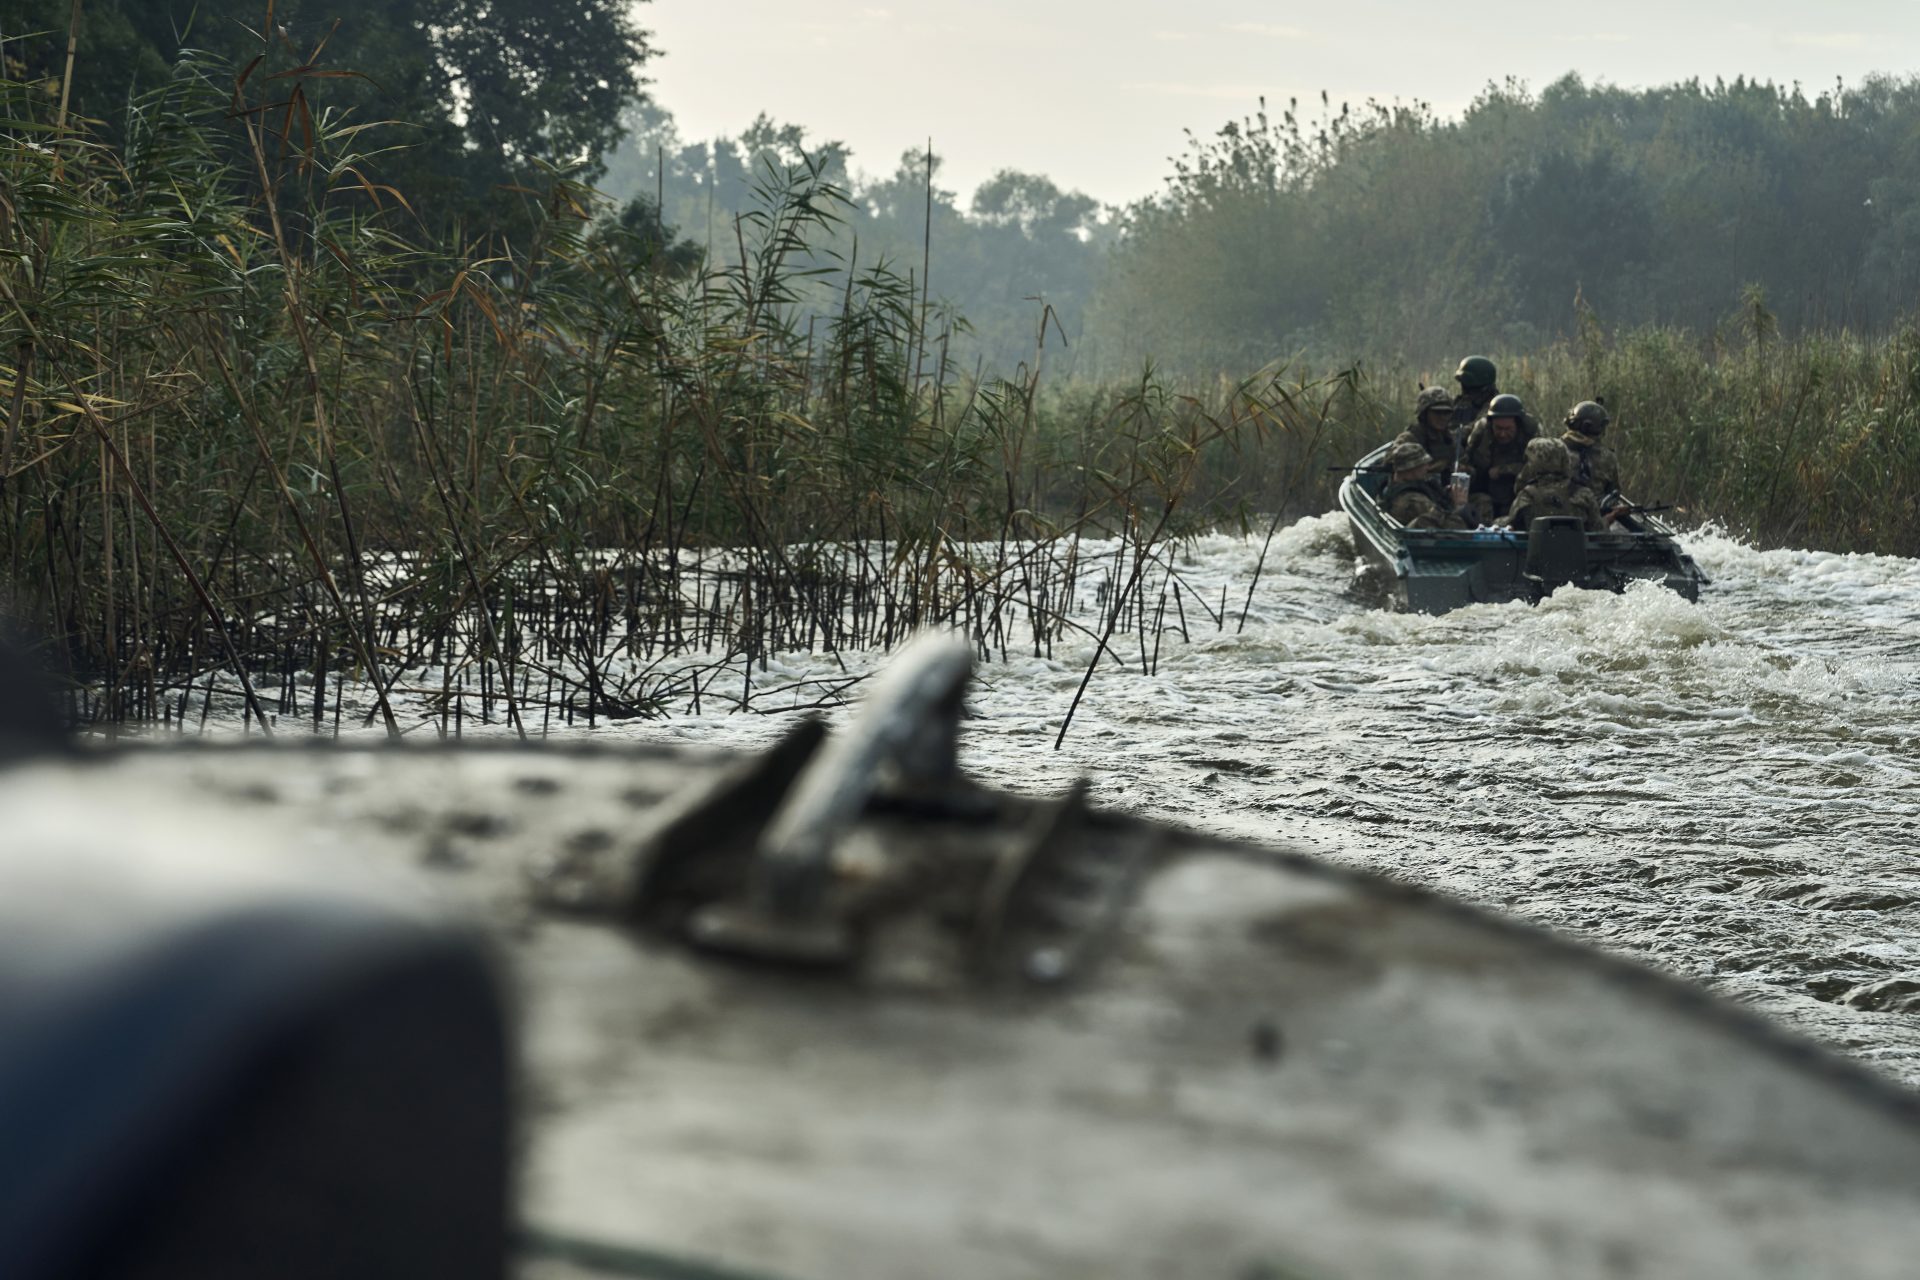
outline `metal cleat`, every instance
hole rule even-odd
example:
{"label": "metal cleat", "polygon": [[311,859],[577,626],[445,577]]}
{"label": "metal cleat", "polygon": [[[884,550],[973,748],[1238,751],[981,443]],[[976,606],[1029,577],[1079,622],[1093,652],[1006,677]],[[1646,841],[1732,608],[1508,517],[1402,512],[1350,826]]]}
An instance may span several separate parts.
{"label": "metal cleat", "polygon": [[849,912],[834,910],[837,847],[883,786],[935,796],[958,785],[957,728],[972,664],[971,647],[951,634],[929,633],[909,644],[875,683],[864,707],[849,730],[828,742],[795,781],[759,838],[745,902],[716,904],[696,912],[690,923],[689,940],[710,949],[802,963],[845,963],[859,953],[858,930]]}

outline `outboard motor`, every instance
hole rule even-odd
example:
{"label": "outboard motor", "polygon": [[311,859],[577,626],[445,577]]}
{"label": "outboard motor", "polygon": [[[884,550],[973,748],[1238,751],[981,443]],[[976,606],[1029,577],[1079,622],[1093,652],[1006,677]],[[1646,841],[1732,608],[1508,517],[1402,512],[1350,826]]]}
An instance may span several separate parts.
{"label": "outboard motor", "polygon": [[1584,521],[1571,515],[1536,518],[1529,526],[1525,576],[1534,586],[1537,598],[1545,597],[1560,587],[1581,580],[1586,573],[1586,535]]}
{"label": "outboard motor", "polygon": [[286,871],[271,847],[289,834],[259,820],[184,803],[177,792],[122,776],[114,763],[53,752],[0,769],[0,1201],[0,1273],[23,1280],[286,1277],[297,1280],[503,1276],[509,1254],[509,1079],[506,1025],[490,962],[465,932],[412,919],[379,896],[338,888],[339,867],[311,877]]}

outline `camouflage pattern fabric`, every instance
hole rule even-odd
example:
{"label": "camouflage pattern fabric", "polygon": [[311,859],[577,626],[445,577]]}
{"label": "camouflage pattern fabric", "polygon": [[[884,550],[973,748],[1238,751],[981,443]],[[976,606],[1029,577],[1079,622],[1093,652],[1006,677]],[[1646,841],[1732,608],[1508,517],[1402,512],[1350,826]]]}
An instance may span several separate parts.
{"label": "camouflage pattern fabric", "polygon": [[1381,505],[1394,520],[1411,529],[1467,529],[1473,527],[1468,521],[1450,510],[1445,491],[1432,478],[1418,481],[1403,481],[1390,486],[1382,496]]}
{"label": "camouflage pattern fabric", "polygon": [[1454,398],[1454,426],[1464,434],[1482,417],[1487,406],[1498,393],[1497,388],[1491,386],[1483,389],[1463,391]]}
{"label": "camouflage pattern fabric", "polygon": [[1550,438],[1537,438],[1529,442],[1525,450],[1525,465],[1518,479],[1518,486],[1523,488],[1537,479],[1565,480],[1571,475],[1573,460],[1571,452],[1561,440]]}
{"label": "camouflage pattern fabric", "polygon": [[1453,466],[1456,452],[1455,436],[1447,428],[1432,429],[1423,420],[1417,420],[1395,437],[1394,443],[1412,442],[1421,446],[1431,458],[1450,470]]}
{"label": "camouflage pattern fabric", "polygon": [[1475,423],[1467,439],[1465,454],[1466,467],[1472,474],[1471,492],[1473,501],[1484,523],[1505,514],[1512,504],[1524,466],[1527,443],[1538,436],[1538,424],[1525,414],[1519,422],[1513,440],[1503,443],[1495,438],[1490,422],[1485,417]]}
{"label": "camouflage pattern fabric", "polygon": [[1533,520],[1553,516],[1579,516],[1590,533],[1604,531],[1605,523],[1596,498],[1588,489],[1574,487],[1565,479],[1540,478],[1530,483],[1518,492],[1510,512],[1503,523],[1512,528],[1524,531],[1530,528]]}
{"label": "camouflage pattern fabric", "polygon": [[1384,452],[1383,464],[1393,476],[1409,481],[1419,479],[1408,473],[1419,470],[1423,477],[1429,473],[1434,461],[1422,446],[1412,440],[1396,440]]}
{"label": "camouflage pattern fabric", "polygon": [[1520,487],[1505,523],[1511,528],[1526,531],[1536,519],[1552,516],[1579,516],[1590,533],[1604,529],[1604,521],[1594,494],[1572,483],[1573,456],[1563,442],[1550,439],[1535,439],[1525,447],[1525,466],[1520,477]]}
{"label": "camouflage pattern fabric", "polygon": [[1589,489],[1596,499],[1620,491],[1620,475],[1617,457],[1610,448],[1600,443],[1597,438],[1584,435],[1574,430],[1567,430],[1561,438],[1573,458],[1572,479],[1575,487]]}
{"label": "camouflage pattern fabric", "polygon": [[[1522,443],[1539,437],[1542,429],[1539,419],[1530,412],[1523,412],[1519,417],[1519,428],[1518,435]],[[1469,426],[1467,439],[1470,439],[1473,432],[1479,430],[1482,424],[1489,421],[1484,413]]]}
{"label": "camouflage pattern fabric", "polygon": [[[1464,439],[1487,417],[1486,409],[1500,393],[1497,387],[1490,387],[1478,392],[1466,392],[1454,398],[1454,416],[1456,426],[1462,430]],[[1539,436],[1541,429],[1539,419],[1530,412],[1524,412],[1520,415],[1521,431],[1529,439]]]}

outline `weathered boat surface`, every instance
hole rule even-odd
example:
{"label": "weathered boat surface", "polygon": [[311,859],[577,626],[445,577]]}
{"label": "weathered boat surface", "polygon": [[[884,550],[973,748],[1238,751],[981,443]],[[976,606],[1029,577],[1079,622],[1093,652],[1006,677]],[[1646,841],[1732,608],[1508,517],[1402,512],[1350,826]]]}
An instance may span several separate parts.
{"label": "weathered boat surface", "polygon": [[[1298,856],[969,786],[950,771],[957,694],[923,666],[905,701],[936,714],[934,731],[874,715],[824,745],[805,728],[765,755],[745,758],[656,749],[124,749],[24,762],[0,772],[0,972],[38,954],[81,964],[186,879],[241,897],[262,885],[402,920],[466,922],[500,956],[521,1020],[521,1275],[1293,1277],[1908,1276],[1920,1251],[1920,1114],[1912,1097],[1679,982],[1429,895]],[[78,877],[91,927],[75,931],[69,883]]]}
{"label": "weathered boat surface", "polygon": [[1622,530],[1587,534],[1571,548],[1573,562],[1548,568],[1529,562],[1529,536],[1506,530],[1414,530],[1401,525],[1380,508],[1377,499],[1389,479],[1382,467],[1388,444],[1366,455],[1339,488],[1339,503],[1351,523],[1356,546],[1401,610],[1439,614],[1468,604],[1536,600],[1559,585],[1617,591],[1636,581],[1653,581],[1690,599],[1697,599],[1706,577],[1683,549],[1673,528],[1650,513],[1621,518]]}

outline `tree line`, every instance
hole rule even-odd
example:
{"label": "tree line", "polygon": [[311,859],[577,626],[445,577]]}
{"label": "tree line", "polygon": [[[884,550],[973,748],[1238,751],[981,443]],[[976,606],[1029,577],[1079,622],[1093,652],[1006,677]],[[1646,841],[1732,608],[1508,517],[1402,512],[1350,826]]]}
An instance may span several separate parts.
{"label": "tree line", "polygon": [[1536,93],[1515,82],[1488,86],[1458,120],[1442,119],[1421,103],[1334,107],[1324,100],[1312,118],[1295,102],[1192,139],[1161,192],[1126,209],[1092,310],[1092,328],[1129,357],[1229,366],[1287,351],[1429,360],[1470,348],[1531,349],[1597,324],[1610,331],[1665,324],[1705,333],[1761,303],[1787,332],[1888,330],[1910,313],[1920,255],[1920,80],[1884,76],[1818,93],[1743,79],[1636,89],[1589,84],[1571,75]]}
{"label": "tree line", "polygon": [[[165,81],[183,55],[245,67],[269,45],[287,63],[330,77],[328,111],[369,131],[364,168],[407,200],[422,240],[472,239],[531,226],[530,193],[556,172],[593,183],[610,198],[598,216],[667,250],[676,270],[739,257],[737,220],[756,207],[757,189],[803,159],[844,199],[802,265],[814,274],[795,302],[824,316],[865,266],[910,278],[926,310],[948,317],[945,354],[963,368],[1009,367],[1043,356],[1058,371],[1092,379],[1127,376],[1147,362],[1187,372],[1242,372],[1286,356],[1343,366],[1357,359],[1439,365],[1466,349],[1528,350],[1592,327],[1680,326],[1703,334],[1760,304],[1789,334],[1827,330],[1886,332],[1907,314],[1920,274],[1920,79],[1883,76],[1818,92],[1744,79],[1629,89],[1566,77],[1536,92],[1515,81],[1489,84],[1457,120],[1416,101],[1279,105],[1190,138],[1158,193],[1112,207],[1037,174],[1005,169],[965,196],[944,184],[936,144],[869,173],[846,145],[761,114],[735,137],[689,141],[645,86],[652,45],[631,4],[588,0],[84,0],[71,111],[114,143],[130,99]],[[15,77],[61,93],[71,0],[20,0],[0,23],[0,54]]]}
{"label": "tree line", "polygon": [[623,141],[609,156],[598,186],[618,203],[658,206],[668,224],[704,256],[723,263],[737,256],[734,218],[759,203],[761,190],[772,176],[806,160],[845,198],[822,238],[808,249],[807,262],[820,275],[805,293],[807,304],[823,315],[833,310],[848,278],[866,267],[884,267],[920,285],[930,309],[945,312],[953,327],[947,354],[965,368],[1011,368],[1038,355],[1045,327],[1049,361],[1073,361],[1113,228],[1110,213],[1086,193],[1064,189],[1044,175],[1002,168],[964,199],[947,184],[937,146],[908,150],[880,174],[865,173],[843,141],[810,139],[806,127],[760,114],[736,136],[689,141],[669,111],[650,100],[629,107]]}
{"label": "tree line", "polygon": [[1920,78],[1884,76],[1819,92],[1744,79],[1628,89],[1566,77],[1537,92],[1518,82],[1490,83],[1457,120],[1416,102],[1266,106],[1207,135],[1191,134],[1161,190],[1125,206],[1106,206],[1037,174],[1003,170],[964,200],[940,183],[938,157],[911,150],[880,177],[861,173],[848,147],[762,116],[736,137],[688,143],[661,104],[637,103],[601,184],[609,191],[661,200],[667,223],[724,258],[732,212],[749,206],[756,174],[810,153],[851,193],[850,210],[831,242],[831,263],[844,267],[853,250],[918,271],[929,247],[932,295],[968,321],[968,351],[992,364],[1032,359],[1045,316],[1057,367],[1090,380],[1128,376],[1147,362],[1192,374],[1240,373],[1286,357],[1342,368],[1356,360],[1435,367],[1468,350],[1528,351],[1587,332],[1675,326],[1708,338],[1765,313],[1784,335],[1836,331],[1891,333],[1911,313],[1920,262]]}

